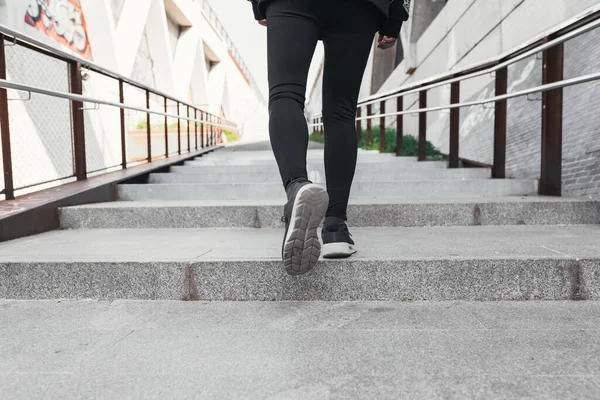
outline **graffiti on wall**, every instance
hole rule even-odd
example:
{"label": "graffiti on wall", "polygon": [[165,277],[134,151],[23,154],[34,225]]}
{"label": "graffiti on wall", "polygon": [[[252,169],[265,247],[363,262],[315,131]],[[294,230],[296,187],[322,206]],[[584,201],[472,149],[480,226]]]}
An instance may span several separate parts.
{"label": "graffiti on wall", "polygon": [[87,59],[91,59],[91,49],[87,35],[86,25],[82,10],[81,5],[79,0],[27,0],[29,3],[25,17],[25,22],[68,48],[74,52]]}

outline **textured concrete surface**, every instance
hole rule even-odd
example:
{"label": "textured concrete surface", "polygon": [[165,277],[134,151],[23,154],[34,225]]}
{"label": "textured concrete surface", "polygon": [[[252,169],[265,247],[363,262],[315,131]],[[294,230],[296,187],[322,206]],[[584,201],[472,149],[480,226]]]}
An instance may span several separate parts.
{"label": "textured concrete surface", "polygon": [[[186,161],[185,165],[196,166],[205,166],[228,165],[240,166],[241,165],[276,165],[276,161],[272,152],[267,152],[253,151],[255,152],[235,153],[217,153],[197,158],[191,161]],[[372,163],[383,164],[394,164],[398,165],[413,164],[417,163],[417,157],[396,157],[391,154],[381,154],[377,152],[358,152],[358,164],[368,164]],[[307,154],[306,160],[310,164],[324,164],[324,152],[317,150],[310,150]]]}
{"label": "textured concrete surface", "polygon": [[[355,174],[354,182],[371,181],[375,178],[379,181],[429,180],[444,179],[456,180],[485,179],[490,178],[491,173],[489,169],[480,168],[460,169],[428,168],[419,169],[413,168],[405,169],[395,168],[382,171],[375,176],[368,171],[362,170]],[[281,183],[279,172],[275,170],[269,170],[258,173],[246,172],[240,167],[240,171],[232,174],[224,173],[152,173],[149,178],[149,183],[257,183],[261,182],[276,183]],[[308,170],[308,178],[315,183],[326,183],[326,178],[324,170]]]}
{"label": "textured concrete surface", "polygon": [[[383,182],[355,182],[352,187],[351,198],[360,197],[395,197],[404,199],[457,197],[533,195],[537,193],[537,181],[531,180],[487,180],[458,180]],[[120,200],[207,200],[248,199],[285,199],[285,193],[280,183],[252,183],[234,184],[124,184],[118,186],[118,195]]]}
{"label": "textured concrete surface", "polygon": [[[219,165],[215,166],[211,165],[199,165],[193,166],[187,165],[170,167],[172,172],[183,173],[193,173],[216,174],[224,173],[229,174],[235,174],[240,172],[277,175],[279,173],[275,163],[267,165]],[[432,169],[446,169],[447,162],[430,161],[425,162],[415,163],[403,162],[405,163],[393,163],[389,162],[379,163],[358,163],[356,172],[360,173],[383,174],[389,171],[409,171],[413,170],[420,171],[428,171]],[[308,171],[324,171],[324,167],[323,163],[308,162],[307,167]]]}
{"label": "textured concrete surface", "polygon": [[596,302],[512,302],[490,303],[449,302],[325,302],[231,302],[37,301],[0,301],[0,397],[9,399],[120,398],[251,398],[320,399],[406,398],[417,399],[551,399],[597,399],[600,395],[600,323],[600,304]]}
{"label": "textured concrete surface", "polygon": [[288,277],[283,271],[280,259],[281,229],[229,229],[89,230],[60,231],[0,244],[0,298],[129,298],[237,300],[397,300],[415,299],[436,300],[600,299],[600,226],[547,227],[507,227],[395,228],[357,228],[352,230],[360,252],[352,259],[321,262],[313,272],[299,278]]}
{"label": "textured concrete surface", "polygon": [[[537,197],[533,196],[486,199],[446,199],[418,201],[401,201],[393,199],[357,199],[348,209],[349,223],[355,227],[385,226],[392,227],[493,225],[519,225],[600,224],[600,202],[586,201],[577,199]],[[137,228],[191,228],[234,227],[269,228],[284,227],[281,221],[283,201],[241,201],[127,201],[87,205],[60,209],[59,214],[62,229]]]}

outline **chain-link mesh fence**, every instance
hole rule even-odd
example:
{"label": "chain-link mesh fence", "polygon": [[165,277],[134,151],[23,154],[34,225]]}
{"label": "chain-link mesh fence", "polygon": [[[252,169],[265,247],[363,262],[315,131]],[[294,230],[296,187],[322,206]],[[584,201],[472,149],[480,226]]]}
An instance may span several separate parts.
{"label": "chain-link mesh fence", "polygon": [[[73,146],[71,130],[71,109],[69,100],[8,90],[10,134],[14,183],[15,189],[25,188],[30,186],[73,176]],[[5,46],[7,75],[7,80],[61,92],[69,92],[69,70],[66,62],[55,59],[19,45]]]}
{"label": "chain-link mesh fence", "polygon": [[[150,114],[151,128],[151,152],[152,158],[164,157],[166,152],[165,137],[165,117],[157,114]],[[149,94],[150,104],[150,109],[160,112],[164,112],[164,98],[155,94]]]}
{"label": "chain-link mesh fence", "polygon": [[[148,155],[147,148],[147,113],[130,110],[125,110],[126,122],[126,127],[127,159],[128,163],[137,163],[145,161]],[[146,95],[144,90],[125,84],[124,87],[124,100],[126,104],[142,108],[146,108]]]}
{"label": "chain-link mesh fence", "polygon": [[[84,103],[84,122],[87,169],[89,173],[96,172],[121,165],[120,113],[120,108]],[[119,85],[118,80],[87,70],[82,70],[83,82],[83,96],[101,99],[119,103]]]}
{"label": "chain-link mesh fence", "polygon": [[[95,71],[93,66],[82,66],[78,74],[73,76],[76,60],[65,61],[33,48],[18,39],[13,43],[5,44],[7,81],[26,85],[58,93],[57,97],[8,89],[8,108],[14,189],[23,193],[24,188],[31,191],[75,180],[75,161],[83,161],[77,177],[83,179],[87,176],[93,176],[122,165],[124,149],[128,167],[147,162],[148,158],[159,159],[168,155],[183,154],[216,143],[216,135],[221,129],[196,121],[202,119],[218,123],[217,118],[185,104],[172,100],[166,100],[162,94],[153,94],[151,89],[142,89],[127,83],[122,83],[123,90],[121,94],[119,79]],[[83,96],[91,100],[74,110],[72,101],[58,97],[71,92],[71,87],[77,87],[80,81]],[[118,104],[122,93],[125,105],[181,116],[179,118],[132,110],[94,103],[96,99]],[[75,140],[82,133],[85,144],[85,161],[76,157]],[[0,151],[0,177],[4,174]],[[0,192],[4,190],[4,180],[0,179]],[[83,133],[77,130],[83,123]],[[5,195],[0,193],[0,199],[5,199]],[[121,112],[123,112],[123,130]],[[182,118],[196,119],[191,121]]]}
{"label": "chain-link mesh fence", "polygon": [[[179,148],[178,128],[177,119],[169,117],[167,118],[168,134],[168,145],[169,155],[173,155],[178,154]],[[167,114],[177,115],[177,103],[168,99],[167,104]]]}

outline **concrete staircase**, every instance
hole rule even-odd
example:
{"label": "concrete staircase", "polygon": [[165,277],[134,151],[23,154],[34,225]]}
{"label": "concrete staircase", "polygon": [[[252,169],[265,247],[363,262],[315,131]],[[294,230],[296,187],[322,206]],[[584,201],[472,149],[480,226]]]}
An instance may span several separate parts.
{"label": "concrete staircase", "polygon": [[[471,300],[600,299],[600,203],[581,199],[536,197],[536,180],[491,180],[489,169],[446,169],[443,162],[418,162],[414,159],[361,151],[349,212],[349,223],[359,249],[358,255],[347,260],[322,261],[313,272],[297,278],[286,275],[280,263],[284,194],[273,156],[269,151],[232,151],[222,150],[172,168],[171,172],[151,174],[146,184],[124,184],[118,188],[120,201],[60,209],[62,230],[0,244],[0,298],[28,299],[45,298],[232,300]],[[309,178],[324,185],[323,150],[308,151]]]}

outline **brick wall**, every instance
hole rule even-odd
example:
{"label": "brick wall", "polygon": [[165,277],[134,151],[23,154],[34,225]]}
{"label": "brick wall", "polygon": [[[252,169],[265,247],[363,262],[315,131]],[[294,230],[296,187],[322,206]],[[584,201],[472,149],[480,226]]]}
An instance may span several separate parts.
{"label": "brick wall", "polygon": [[[570,193],[600,198],[600,82],[587,83],[582,86],[566,88],[564,92],[563,153],[563,182],[565,190]],[[565,78],[571,78],[592,73],[598,72],[600,68],[598,62],[600,58],[600,31],[596,30],[568,42],[565,46]]]}
{"label": "brick wall", "polygon": [[[563,193],[590,197],[600,198],[600,82],[594,82],[564,89],[563,136]],[[508,101],[507,142],[507,176],[515,178],[539,178],[541,147],[541,95],[537,94]],[[477,106],[461,110],[460,143],[460,157],[489,164],[493,163],[493,138],[494,110],[491,104],[484,106]],[[599,31],[594,31],[565,43],[565,79],[598,72],[599,68],[600,50]],[[542,62],[540,54],[515,64],[509,68],[509,92],[520,90],[540,85],[542,77]],[[435,144],[442,149],[448,149],[449,117],[445,115],[442,123],[430,125],[428,135],[439,138]],[[494,79],[490,76],[489,83],[470,98],[461,100],[471,100],[494,96]]]}

